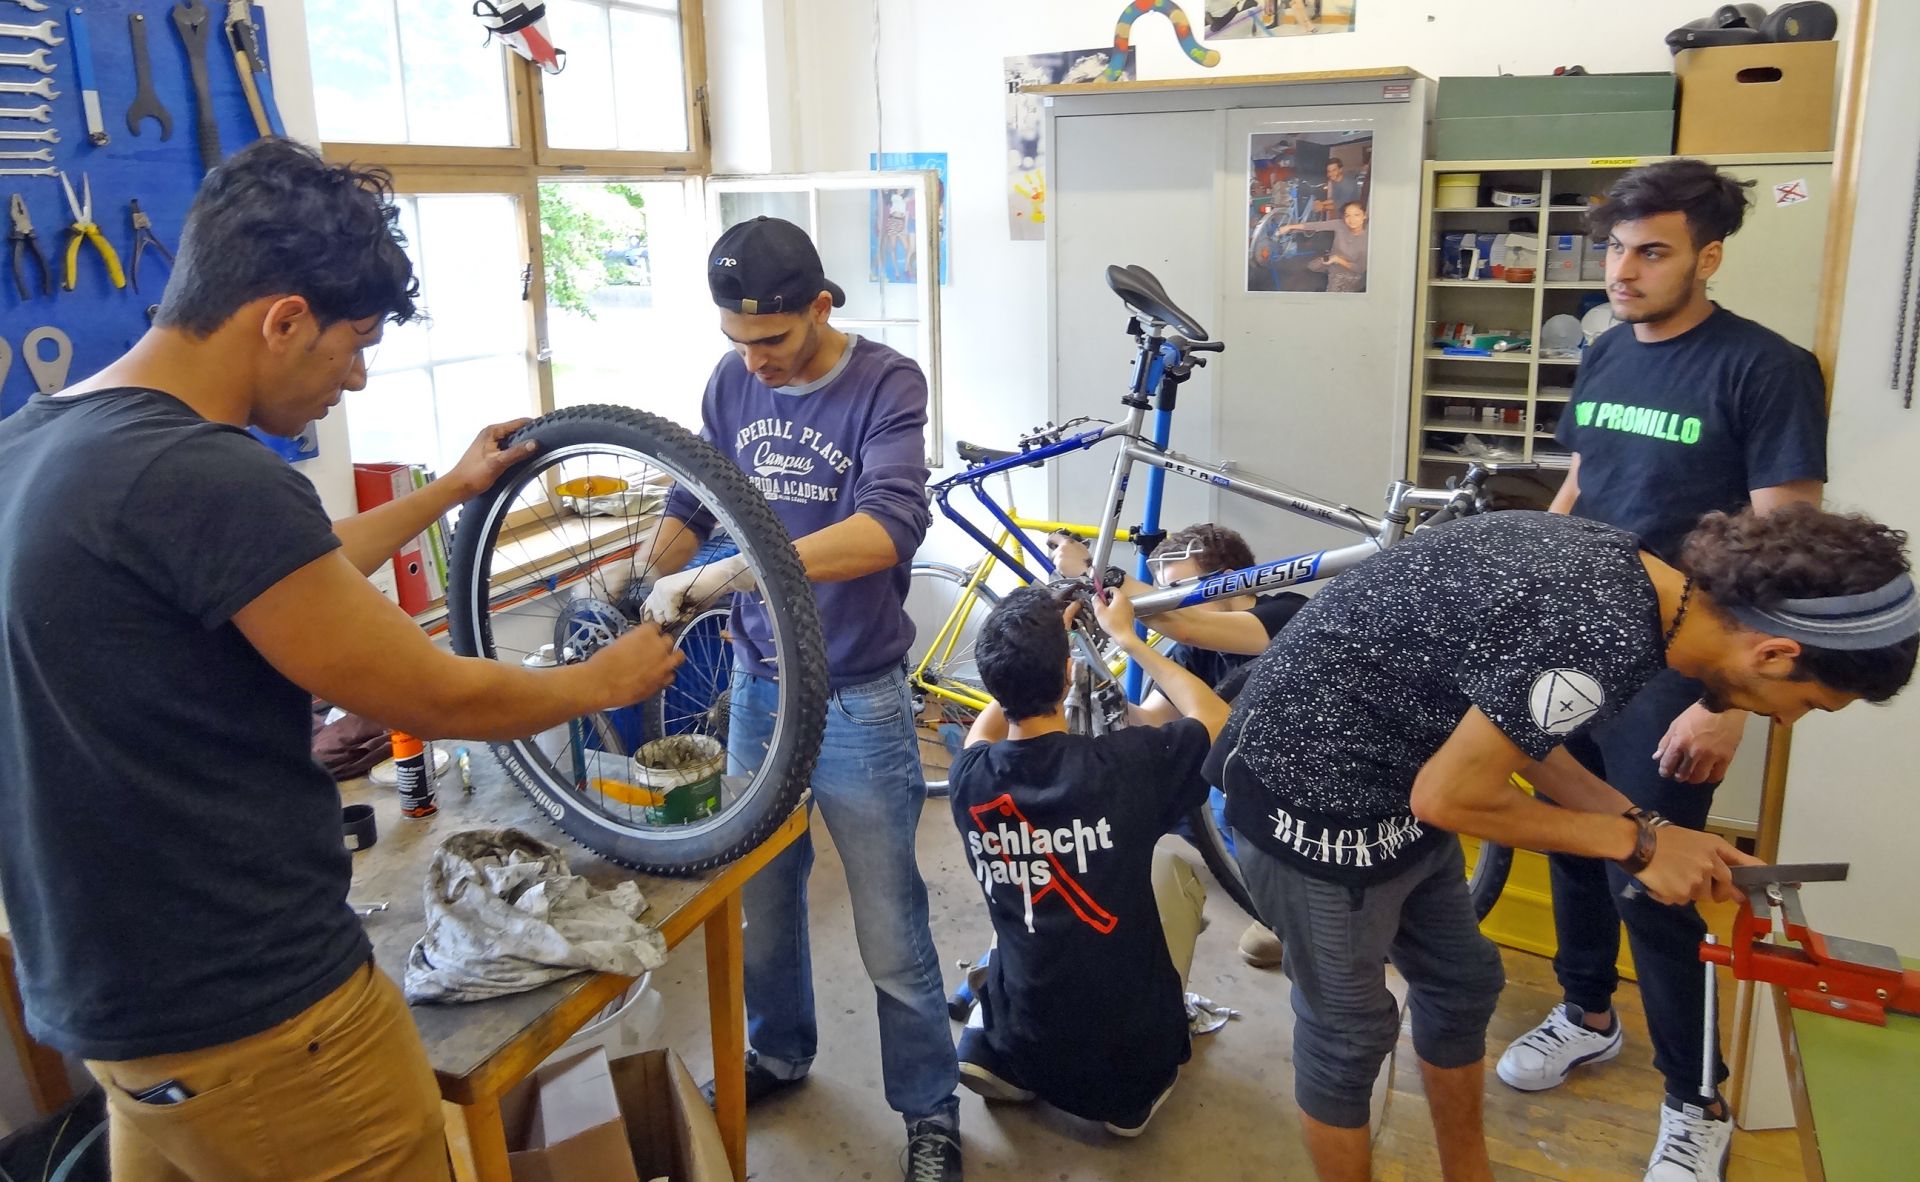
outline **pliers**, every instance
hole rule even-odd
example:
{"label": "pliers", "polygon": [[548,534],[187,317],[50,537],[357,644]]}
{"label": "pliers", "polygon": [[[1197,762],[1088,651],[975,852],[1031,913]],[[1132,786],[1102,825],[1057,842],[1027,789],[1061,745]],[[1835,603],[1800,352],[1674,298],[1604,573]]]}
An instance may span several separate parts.
{"label": "pliers", "polygon": [[23,198],[18,194],[12,194],[9,206],[10,220],[11,264],[15,285],[22,301],[32,298],[23,265],[23,253],[30,257],[38,268],[42,295],[55,295],[49,264],[41,250]]}
{"label": "pliers", "polygon": [[92,202],[89,177],[83,175],[84,200],[77,198],[65,171],[59,174],[74,221],[69,228],[70,236],[65,255],[64,286],[69,292],[76,288],[78,258],[82,240],[90,242],[101,256],[106,266],[110,280],[116,288],[126,288],[127,280],[116,252],[91,218]]}
{"label": "pliers", "polygon": [[130,271],[131,283],[134,291],[138,291],[138,275],[143,252],[150,244],[171,266],[174,260],[173,252],[162,243],[153,232],[150,218],[139,206],[137,199],[131,199],[129,203],[134,231],[134,247]]}

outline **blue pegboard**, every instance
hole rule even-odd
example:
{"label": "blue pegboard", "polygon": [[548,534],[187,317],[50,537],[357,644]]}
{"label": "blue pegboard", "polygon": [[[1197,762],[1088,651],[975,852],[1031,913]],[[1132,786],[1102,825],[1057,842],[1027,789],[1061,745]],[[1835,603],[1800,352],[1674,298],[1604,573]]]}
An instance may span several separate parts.
{"label": "blue pegboard", "polygon": [[[78,192],[82,173],[92,179],[94,219],[130,271],[134,237],[127,200],[137,198],[161,241],[176,251],[184,218],[203,176],[196,134],[196,110],[185,48],[174,25],[171,0],[97,0],[84,8],[109,144],[97,148],[88,141],[71,40],[66,28],[69,4],[51,3],[44,14],[0,4],[0,23],[35,25],[52,18],[67,39],[48,54],[55,66],[52,123],[63,139],[54,147],[56,167],[67,170]],[[157,301],[170,270],[150,246],[141,268],[141,291],[114,288],[94,247],[83,243],[75,292],[59,289],[53,299],[38,294],[31,262],[27,264],[32,299],[22,302],[12,282],[10,246],[0,239],[0,332],[16,355],[0,389],[0,418],[19,408],[36,389],[22,353],[23,337],[40,326],[59,327],[73,341],[69,383],[93,374],[125,351],[146,330],[146,306]],[[258,138],[224,33],[225,3],[205,0],[209,16],[208,75],[223,151],[229,155]],[[0,177],[0,220],[8,194],[23,195],[58,289],[71,219],[58,177]],[[137,138],[128,132],[125,116],[136,90],[127,17],[137,12],[145,15],[155,94],[172,117],[172,136],[162,144],[155,122],[145,121]],[[30,82],[42,76],[22,67],[0,67],[0,79]],[[0,53],[31,52],[40,43],[0,37]],[[42,101],[29,96],[0,95],[0,105],[23,106]],[[37,131],[43,124],[6,118],[0,127]],[[265,52],[265,16],[257,5],[253,11]],[[13,146],[35,150],[37,141],[8,141]]]}

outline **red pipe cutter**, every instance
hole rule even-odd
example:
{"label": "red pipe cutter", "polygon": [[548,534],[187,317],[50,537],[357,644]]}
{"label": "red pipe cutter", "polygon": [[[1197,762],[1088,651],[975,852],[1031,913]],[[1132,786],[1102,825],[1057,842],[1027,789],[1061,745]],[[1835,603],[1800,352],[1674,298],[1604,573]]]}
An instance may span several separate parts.
{"label": "red pipe cutter", "polygon": [[[1884,1027],[1888,1010],[1920,1017],[1920,970],[1904,968],[1893,948],[1820,933],[1809,925],[1799,897],[1800,884],[1845,880],[1850,866],[1846,863],[1738,867],[1731,870],[1732,884],[1744,893],[1729,943],[1704,942],[1699,953],[1703,962],[1731,967],[1735,978],[1784,986],[1791,1006]],[[1779,909],[1789,944],[1773,942],[1775,908]]]}

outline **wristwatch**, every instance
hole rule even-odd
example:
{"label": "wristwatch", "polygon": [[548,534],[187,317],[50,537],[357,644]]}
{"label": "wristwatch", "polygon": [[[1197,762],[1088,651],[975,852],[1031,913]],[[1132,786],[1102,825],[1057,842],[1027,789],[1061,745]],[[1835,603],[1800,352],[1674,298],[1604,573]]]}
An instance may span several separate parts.
{"label": "wristwatch", "polygon": [[1629,874],[1639,874],[1650,865],[1655,855],[1657,841],[1656,830],[1671,823],[1658,813],[1632,806],[1621,815],[1635,822],[1637,829],[1635,848],[1629,856],[1618,861]]}

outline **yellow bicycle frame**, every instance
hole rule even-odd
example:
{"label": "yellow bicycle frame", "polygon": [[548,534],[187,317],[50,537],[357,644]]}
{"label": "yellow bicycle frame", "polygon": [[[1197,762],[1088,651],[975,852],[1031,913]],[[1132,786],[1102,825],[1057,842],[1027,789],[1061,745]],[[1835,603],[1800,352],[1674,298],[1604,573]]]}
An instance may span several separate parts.
{"label": "yellow bicycle frame", "polygon": [[[949,661],[964,632],[965,624],[981,601],[977,589],[991,576],[998,559],[990,552],[980,561],[924,656],[909,675],[910,682],[919,691],[976,711],[984,709],[992,699],[963,685],[940,684],[928,676],[929,666]],[[1091,539],[1098,533],[1098,527],[1093,525],[1027,518],[1010,511],[1009,516],[1021,531],[1033,531],[1043,536],[1056,532],[1066,532],[1080,538]],[[997,545],[1017,559],[1024,559],[1023,534],[1003,528],[995,540]],[[1115,531],[1114,540],[1121,542],[1131,542],[1131,531],[1123,528]]]}

